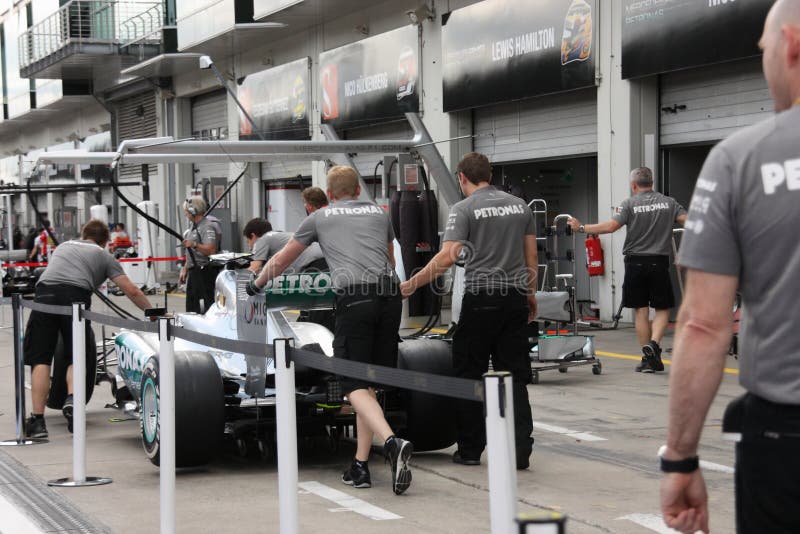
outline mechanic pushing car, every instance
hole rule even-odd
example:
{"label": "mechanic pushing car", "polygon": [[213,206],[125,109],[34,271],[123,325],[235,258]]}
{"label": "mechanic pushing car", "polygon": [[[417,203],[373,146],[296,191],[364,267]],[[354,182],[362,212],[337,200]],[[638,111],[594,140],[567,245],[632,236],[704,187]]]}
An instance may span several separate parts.
{"label": "mechanic pushing car", "polygon": [[[537,306],[535,295],[538,263],[533,215],[523,200],[491,186],[491,166],[486,155],[473,152],[465,155],[459,163],[457,173],[461,189],[466,198],[451,207],[441,249],[422,270],[401,285],[402,295],[407,297],[449,269],[463,252],[465,259],[465,290],[461,313],[453,339],[453,362],[457,377],[479,380],[487,372],[490,356],[494,370],[512,372],[517,469],[529,468],[532,446],[532,415],[527,389],[532,377],[527,334],[527,324],[535,318]],[[453,462],[466,465],[479,465],[481,455],[486,445],[486,432],[482,404],[471,401],[462,401],[457,405],[458,447],[453,456]]]}
{"label": "mechanic pushing car", "polygon": [[214,291],[216,279],[220,269],[210,263],[209,257],[219,251],[221,232],[213,220],[205,216],[207,209],[207,203],[200,197],[194,196],[185,201],[183,207],[186,218],[190,221],[191,227],[185,235],[182,245],[187,249],[186,260],[180,274],[179,281],[186,284],[186,312],[205,313],[214,302]]}
{"label": "mechanic pushing car", "polygon": [[[254,294],[261,291],[268,281],[281,274],[314,242],[318,242],[331,268],[333,285],[337,293],[333,347],[334,357],[395,368],[398,354],[398,335],[402,305],[394,266],[393,245],[394,235],[388,215],[374,203],[358,200],[360,189],[356,172],[348,166],[334,166],[327,174],[327,193],[334,203],[313,213],[306,218],[284,248],[269,261],[258,277],[254,277],[248,286],[248,293]],[[372,487],[368,463],[374,433],[383,441],[383,452],[391,464],[392,490],[399,495],[408,489],[412,478],[408,463],[413,451],[412,443],[395,436],[384,416],[372,384],[342,377],[342,388],[356,412],[357,448],[354,460],[342,475],[342,481],[357,488]]]}
{"label": "mechanic pushing car", "polygon": [[[53,251],[49,264],[37,283],[34,301],[43,304],[69,306],[76,302],[82,302],[88,310],[91,305],[92,292],[107,279],[111,279],[133,303],[143,310],[151,307],[149,300],[135,284],[125,275],[121,265],[104,249],[109,239],[109,230],[104,222],[93,219],[86,223],[81,232],[81,239],[64,242]],[[60,333],[67,360],[72,362],[72,317],[32,311],[27,324],[24,339],[24,362],[32,368],[31,375],[33,412],[27,421],[26,430],[27,436],[33,438],[46,438],[48,434],[44,418],[44,411],[50,387],[50,368]],[[68,430],[72,433],[73,400],[72,364],[67,369],[67,396],[62,409],[68,425]],[[86,320],[86,330],[90,329],[90,323]]]}
{"label": "mechanic pushing car", "polygon": [[[254,218],[247,222],[243,230],[243,234],[252,250],[251,262],[249,270],[257,274],[268,261],[289,242],[293,235],[291,232],[273,231],[271,223],[262,218]],[[303,271],[327,271],[328,267],[318,243],[313,243],[286,269],[285,274],[291,274]]]}

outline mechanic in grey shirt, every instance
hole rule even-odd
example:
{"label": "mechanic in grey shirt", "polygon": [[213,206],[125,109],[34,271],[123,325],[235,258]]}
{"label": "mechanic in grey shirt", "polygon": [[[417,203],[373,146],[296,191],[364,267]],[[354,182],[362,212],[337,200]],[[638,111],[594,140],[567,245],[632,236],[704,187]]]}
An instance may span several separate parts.
{"label": "mechanic in grey shirt", "polygon": [[696,184],[678,260],[687,269],[684,298],[678,317],[670,382],[668,439],[662,458],[668,461],[661,487],[662,512],[668,525],[683,532],[708,531],[708,498],[697,458],[699,440],[708,411],[722,378],[731,337],[733,304],[738,289],[742,299],[740,331],[739,381],[748,393],[729,404],[723,431],[742,433],[736,448],[736,520],[738,533],[800,533],[800,455],[800,330],[797,323],[800,312],[798,271],[800,267],[800,250],[794,230],[800,227],[800,6],[798,0],[778,0],[769,11],[760,43],[764,72],[773,97],[776,115],[734,134],[714,147],[706,160]]}
{"label": "mechanic in grey shirt", "polygon": [[[396,368],[398,349],[398,335],[402,306],[394,267],[393,246],[394,235],[388,215],[375,203],[357,200],[361,190],[356,172],[349,166],[334,166],[327,174],[328,195],[335,202],[310,214],[301,224],[294,236],[267,264],[258,276],[248,285],[248,293],[258,292],[271,280],[283,272],[314,242],[318,242],[329,264],[334,287],[337,291],[333,347],[334,357]],[[400,495],[409,487],[412,476],[407,464],[413,451],[412,443],[395,436],[376,399],[373,383],[341,378],[342,390],[356,411],[357,445],[355,457],[342,476],[343,483],[359,488],[371,487],[368,461],[374,433],[382,440],[384,453],[390,462],[393,492]]]}
{"label": "mechanic in grey shirt", "polygon": [[216,266],[210,264],[209,256],[219,252],[220,235],[217,223],[205,216],[207,209],[207,203],[200,197],[194,196],[184,202],[184,213],[190,225],[182,244],[186,249],[186,259],[179,278],[180,283],[186,283],[186,312],[205,313],[214,302],[215,282],[220,269]]}
{"label": "mechanic in grey shirt", "polygon": [[[273,231],[271,223],[262,218],[254,218],[247,222],[243,230],[243,234],[251,248],[252,254],[249,270],[258,273],[266,262],[285,246],[294,235],[290,232]],[[314,271],[327,271],[328,267],[318,243],[312,243],[286,270],[283,274],[291,274],[309,270]]]}
{"label": "mechanic in grey shirt", "polygon": [[[82,239],[64,242],[54,250],[49,263],[36,285],[35,303],[69,306],[76,302],[83,302],[86,308],[90,309],[92,292],[107,279],[111,279],[133,303],[143,310],[150,307],[149,301],[124,273],[120,264],[104,249],[110,237],[107,224],[97,220],[90,220],[81,230]],[[62,338],[65,357],[72,362],[72,317],[32,311],[27,324],[24,339],[25,363],[31,366],[31,393],[33,412],[26,425],[27,436],[34,438],[44,438],[48,435],[43,415],[50,388],[50,370],[59,336]],[[72,367],[70,363],[67,371],[66,382],[67,397],[61,409],[67,420],[68,430],[72,432]],[[94,359],[96,355],[93,346],[85,357]],[[94,365],[87,365],[87,369],[94,374]],[[87,332],[90,326],[86,320]],[[53,377],[57,380],[64,377]]]}
{"label": "mechanic in grey shirt", "polygon": [[[532,447],[532,415],[526,386],[531,380],[527,325],[536,315],[536,279],[538,264],[533,214],[523,200],[490,186],[491,166],[486,156],[474,152],[464,156],[458,166],[458,177],[462,191],[467,198],[453,206],[450,211],[441,249],[421,271],[400,286],[403,295],[408,296],[449,269],[463,252],[465,259],[465,293],[452,347],[456,376],[478,380],[487,372],[490,357],[494,369],[512,372],[516,447],[516,465],[518,469],[528,469]],[[477,466],[486,444],[486,432],[481,403],[462,401],[458,405],[458,449],[453,456],[453,462]]]}
{"label": "mechanic in grey shirt", "polygon": [[[660,344],[669,322],[669,310],[675,305],[669,271],[673,223],[683,224],[686,218],[686,210],[673,199],[653,190],[653,172],[645,166],[630,171],[632,196],[624,200],[612,219],[603,223],[583,225],[577,218],[570,218],[568,222],[574,231],[591,234],[613,233],[625,225],[627,229],[623,250],[625,258],[625,276],[623,284],[623,306],[635,309],[635,326],[638,340],[642,348],[642,361],[634,368],[638,372],[651,373],[664,370]],[[655,315],[651,324],[649,307],[655,308]]]}

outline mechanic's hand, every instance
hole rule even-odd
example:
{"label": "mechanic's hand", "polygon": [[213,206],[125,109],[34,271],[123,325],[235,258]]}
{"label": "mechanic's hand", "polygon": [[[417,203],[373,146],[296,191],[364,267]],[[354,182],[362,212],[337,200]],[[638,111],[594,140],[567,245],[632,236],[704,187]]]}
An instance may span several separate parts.
{"label": "mechanic's hand", "polygon": [[408,298],[414,293],[416,289],[410,280],[400,283],[400,291],[403,298]]}
{"label": "mechanic's hand", "polygon": [[577,232],[581,225],[581,223],[577,218],[571,217],[567,220],[568,225],[570,226],[572,230]]}
{"label": "mechanic's hand", "polygon": [[691,473],[665,473],[662,478],[661,485],[661,507],[664,520],[667,526],[686,534],[692,534],[698,531],[709,533],[708,516],[708,500],[705,483],[700,468]]}
{"label": "mechanic's hand", "polygon": [[182,245],[187,248],[194,248],[196,245],[195,241],[186,239],[182,241]]}
{"label": "mechanic's hand", "polygon": [[180,284],[184,284],[186,282],[187,276],[187,270],[185,269],[181,269],[179,276],[179,282]]}
{"label": "mechanic's hand", "polygon": [[249,296],[253,296],[258,295],[262,293],[263,289],[256,284],[256,277],[255,273],[251,273],[249,280],[246,286],[246,291]]}
{"label": "mechanic's hand", "polygon": [[533,322],[536,318],[538,307],[537,301],[534,293],[530,295],[528,295],[527,300],[529,309],[528,318],[528,323]]}

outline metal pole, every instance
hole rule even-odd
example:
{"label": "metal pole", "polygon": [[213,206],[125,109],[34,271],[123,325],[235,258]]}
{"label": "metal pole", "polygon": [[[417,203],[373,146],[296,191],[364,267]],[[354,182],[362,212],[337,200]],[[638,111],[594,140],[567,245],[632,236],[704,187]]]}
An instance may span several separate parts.
{"label": "metal pole", "polygon": [[517,488],[513,398],[512,391],[512,375],[508,372],[491,372],[484,375],[487,448],[491,526],[492,534],[507,534],[516,530],[515,521],[517,510]]}
{"label": "metal pole", "polygon": [[15,386],[16,424],[16,439],[0,442],[0,446],[15,446],[28,445],[47,442],[47,439],[26,439],[25,416],[26,407],[25,402],[25,379],[23,343],[24,339],[22,298],[21,294],[12,294],[12,301],[14,342]]}
{"label": "metal pole", "polygon": [[13,218],[12,207],[12,199],[11,195],[5,195],[6,205],[6,212],[7,234],[7,250],[10,251],[15,248],[13,240],[13,226],[12,222]]}
{"label": "metal pole", "polygon": [[298,530],[298,509],[297,496],[298,474],[295,386],[294,367],[288,356],[289,339],[275,339],[274,344],[275,361],[276,407],[276,422],[277,434],[279,490],[279,534],[296,534]]}
{"label": "metal pole", "polygon": [[72,341],[73,429],[73,477],[48,481],[48,486],[76,487],[102,485],[111,483],[113,479],[106,477],[86,477],[86,470],[86,343],[86,323],[83,316],[84,302],[72,303]]}
{"label": "metal pole", "polygon": [[175,509],[175,489],[176,485],[175,472],[176,467],[175,406],[175,380],[174,339],[171,334],[174,319],[162,317],[159,321],[159,347],[160,351],[159,368],[159,397],[158,410],[159,432],[160,500],[160,534],[173,534],[176,528]]}

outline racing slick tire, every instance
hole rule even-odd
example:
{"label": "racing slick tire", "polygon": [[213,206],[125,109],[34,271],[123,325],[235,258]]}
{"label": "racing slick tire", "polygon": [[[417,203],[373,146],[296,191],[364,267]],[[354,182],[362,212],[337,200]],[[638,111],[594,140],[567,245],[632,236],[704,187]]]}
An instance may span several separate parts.
{"label": "racing slick tire", "polygon": [[[212,357],[206,352],[186,352],[175,353],[175,375],[176,467],[187,467],[207,464],[215,458],[220,450],[224,429],[224,391],[220,371]],[[155,465],[160,465],[159,362],[158,357],[151,357],[144,367],[141,384],[141,400],[140,433],[146,456]]]}
{"label": "racing slick tire", "polygon": [[[65,351],[63,339],[59,336],[54,354],[51,376],[51,385],[46,404],[49,409],[61,410],[68,394],[66,379],[67,370],[70,364],[65,357]],[[86,338],[86,403],[90,400],[97,381],[97,352],[94,331],[89,327]]]}
{"label": "racing slick tire", "polygon": [[[455,399],[411,390],[404,390],[398,393],[406,413],[407,426],[399,433],[402,438],[410,440],[413,444],[415,451],[437,450],[449,447],[456,442],[457,434],[455,412]],[[454,376],[450,344],[442,340],[422,339],[403,340],[399,345],[397,368],[449,376]]]}

